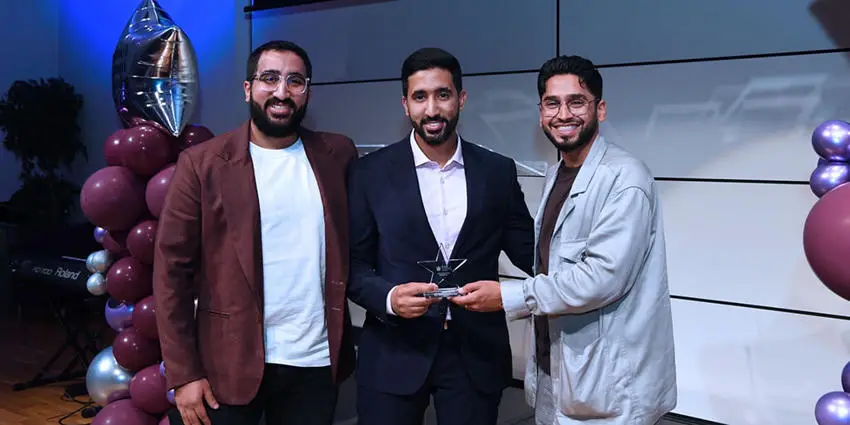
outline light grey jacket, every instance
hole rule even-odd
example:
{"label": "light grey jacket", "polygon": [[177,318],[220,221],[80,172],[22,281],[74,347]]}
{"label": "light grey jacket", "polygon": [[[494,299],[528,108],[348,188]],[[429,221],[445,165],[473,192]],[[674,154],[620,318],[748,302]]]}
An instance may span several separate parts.
{"label": "light grey jacket", "polygon": [[[502,282],[503,305],[510,320],[538,314],[548,316],[551,342],[551,368],[557,425],[651,425],[676,406],[677,396],[673,333],[666,265],[665,241],[657,189],[650,171],[640,160],[599,136],[593,144],[558,217],[551,242],[548,276],[540,274],[524,280]],[[537,385],[537,366],[534,341],[531,337],[525,380],[526,398],[534,407]],[[543,211],[561,162],[547,171],[544,196],[536,215],[535,231],[538,244]]]}

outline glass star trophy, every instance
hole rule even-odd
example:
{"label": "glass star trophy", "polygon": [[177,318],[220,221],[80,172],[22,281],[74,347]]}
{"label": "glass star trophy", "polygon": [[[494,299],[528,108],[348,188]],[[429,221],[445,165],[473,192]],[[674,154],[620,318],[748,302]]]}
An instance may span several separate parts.
{"label": "glass star trophy", "polygon": [[423,293],[420,296],[428,298],[447,298],[460,296],[460,287],[451,283],[451,278],[457,270],[467,262],[467,259],[450,259],[445,262],[439,250],[435,260],[428,260],[418,261],[419,265],[432,273],[428,283],[435,283],[439,287],[436,291]]}

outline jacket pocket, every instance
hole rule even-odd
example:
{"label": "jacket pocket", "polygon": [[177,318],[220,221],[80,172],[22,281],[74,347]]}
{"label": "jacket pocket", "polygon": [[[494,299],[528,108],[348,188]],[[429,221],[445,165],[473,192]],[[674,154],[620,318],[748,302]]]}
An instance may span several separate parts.
{"label": "jacket pocket", "polygon": [[565,240],[559,243],[557,247],[555,248],[554,253],[558,262],[557,264],[559,268],[567,267],[567,268],[571,267],[577,263],[581,262],[586,258],[587,238],[575,239]]}
{"label": "jacket pocket", "polygon": [[205,314],[213,317],[224,318],[229,318],[231,313],[224,312],[217,310],[204,307],[198,307],[196,311],[198,313]]}
{"label": "jacket pocket", "polygon": [[[618,357],[615,343],[603,337],[599,337],[577,350],[570,347],[570,342],[565,340],[561,350],[561,361],[558,400],[561,413],[568,417],[576,419],[601,419],[614,417],[620,415],[627,396],[623,387],[624,378],[621,365],[617,365]],[[564,334],[565,339],[571,337]]]}

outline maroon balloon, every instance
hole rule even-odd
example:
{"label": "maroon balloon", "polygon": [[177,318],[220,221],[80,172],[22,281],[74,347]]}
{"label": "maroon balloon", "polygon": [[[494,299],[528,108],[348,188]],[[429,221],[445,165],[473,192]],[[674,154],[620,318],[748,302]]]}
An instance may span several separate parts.
{"label": "maroon balloon", "polygon": [[124,399],[107,404],[95,417],[90,425],[158,425],[158,421],[157,417],[144,412],[133,404],[132,400],[128,399]]}
{"label": "maroon balloon", "polygon": [[104,155],[107,165],[112,166],[117,166],[122,164],[122,151],[125,147],[127,134],[125,129],[119,129],[111,135],[106,141],[104,145]]}
{"label": "maroon balloon", "polygon": [[152,272],[150,266],[144,265],[132,256],[128,256],[116,261],[108,270],[106,278],[106,283],[107,291],[111,297],[121,302],[132,304],[153,293]]}
{"label": "maroon balloon", "polygon": [[[152,295],[142,299],[135,304],[131,318],[131,322],[141,335],[149,339],[158,340],[158,330],[156,320],[156,309],[154,297]],[[159,372],[159,365],[156,365],[158,374]]]}
{"label": "maroon balloon", "polygon": [[171,151],[174,139],[169,135],[151,125],[139,125],[125,130],[128,136],[124,147],[121,151],[123,165],[139,175],[147,177],[153,175],[167,164],[171,156]]}
{"label": "maroon balloon", "polygon": [[129,233],[126,239],[126,245],[129,253],[143,264],[153,265],[154,255],[154,245],[157,228],[157,220],[146,220],[135,226]]}
{"label": "maroon balloon", "polygon": [[204,142],[215,137],[214,133],[204,126],[196,124],[190,124],[183,131],[177,141],[178,152],[190,147]]}
{"label": "maroon balloon", "polygon": [[816,202],[809,213],[804,225],[803,236],[803,244],[806,257],[812,270],[822,283],[835,294],[850,301],[850,262],[847,257],[850,252],[850,222],[847,218],[850,210],[850,183],[843,183],[825,194]]}
{"label": "maroon balloon", "polygon": [[117,363],[123,368],[131,372],[136,372],[155,363],[158,371],[158,363],[161,359],[160,348],[158,341],[144,337],[134,326],[121,330],[113,342],[113,354]]}
{"label": "maroon balloon", "polygon": [[83,185],[80,196],[80,203],[83,212],[90,222],[97,226],[113,231],[127,230],[132,227],[145,212],[144,183],[127,168],[119,166],[110,166],[101,169],[92,174]]}
{"label": "maroon balloon", "polygon": [[130,254],[127,248],[127,241],[128,231],[116,231],[114,232],[109,232],[104,236],[103,245],[104,249],[113,254],[115,258],[121,258]]}
{"label": "maroon balloon", "polygon": [[146,188],[145,198],[148,210],[155,217],[159,217],[163,208],[165,197],[175,169],[175,165],[173,164],[159,172],[148,181]]}
{"label": "maroon balloon", "polygon": [[172,407],[171,403],[167,400],[166,395],[168,390],[166,380],[159,372],[159,366],[156,364],[144,368],[136,373],[131,380],[129,389],[132,401],[136,407],[145,412],[154,415],[160,415],[166,412]]}

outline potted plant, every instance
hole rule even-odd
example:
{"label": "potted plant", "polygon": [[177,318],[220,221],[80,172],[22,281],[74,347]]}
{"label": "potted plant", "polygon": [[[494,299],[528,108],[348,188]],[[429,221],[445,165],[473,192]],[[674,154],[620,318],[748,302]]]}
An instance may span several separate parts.
{"label": "potted plant", "polygon": [[22,185],[5,204],[5,221],[24,227],[32,226],[51,227],[63,225],[76,209],[80,187],[66,177],[64,171],[70,172],[78,154],[88,159],[87,151],[81,137],[81,130],[78,120],[83,104],[82,96],[76,92],[73,86],[60,78],[15,81],[0,101],[0,130],[6,134],[2,145],[17,157],[21,165],[20,178]]}

